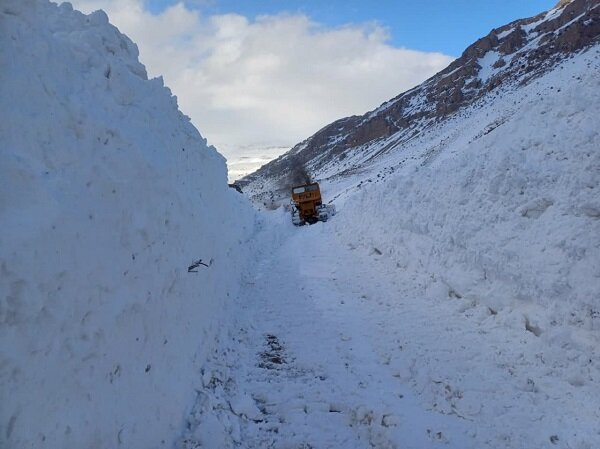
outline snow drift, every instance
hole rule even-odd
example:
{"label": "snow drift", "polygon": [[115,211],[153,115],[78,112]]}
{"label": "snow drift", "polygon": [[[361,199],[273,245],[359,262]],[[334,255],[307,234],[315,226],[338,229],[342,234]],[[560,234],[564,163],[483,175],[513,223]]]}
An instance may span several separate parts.
{"label": "snow drift", "polygon": [[[506,89],[499,95],[478,103],[452,119],[414,139],[399,152],[385,159],[363,178],[358,194],[351,195],[340,214],[347,241],[358,240],[386,251],[403,269],[426,274],[423,284],[430,294],[439,298],[463,298],[471,303],[486,305],[496,321],[503,319],[550,340],[568,324],[569,332],[593,331],[594,339],[583,339],[591,348],[596,344],[600,327],[600,195],[600,159],[597,120],[600,107],[599,83],[600,49],[595,47],[560,64],[551,72],[529,85],[516,89]],[[575,345],[578,338],[574,336],[568,341]]]}
{"label": "snow drift", "polygon": [[[120,447],[136,448],[170,447],[181,433],[184,415],[194,402],[193,389],[199,382],[202,362],[214,346],[237,290],[248,252],[246,243],[253,233],[254,215],[241,196],[227,187],[225,161],[178,110],[176,100],[160,79],[148,80],[135,45],[115,28],[100,11],[87,16],[73,10],[68,3],[57,6],[41,0],[7,0],[0,6],[0,150],[0,226],[0,389],[0,447],[97,448]],[[188,273],[188,266],[202,258],[196,273]]]}

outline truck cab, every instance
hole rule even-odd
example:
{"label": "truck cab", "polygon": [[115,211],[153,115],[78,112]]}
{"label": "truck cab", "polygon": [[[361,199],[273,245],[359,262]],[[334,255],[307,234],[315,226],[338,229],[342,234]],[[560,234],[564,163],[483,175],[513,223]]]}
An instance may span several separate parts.
{"label": "truck cab", "polygon": [[328,217],[328,207],[322,204],[322,200],[319,183],[312,183],[298,186],[292,187],[292,222],[296,225],[302,225],[308,223],[313,224],[319,221],[327,221]]}

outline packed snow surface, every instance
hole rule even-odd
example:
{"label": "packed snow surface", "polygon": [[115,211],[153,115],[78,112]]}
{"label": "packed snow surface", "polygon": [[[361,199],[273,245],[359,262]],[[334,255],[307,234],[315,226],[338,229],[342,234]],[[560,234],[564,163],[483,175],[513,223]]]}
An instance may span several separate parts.
{"label": "packed snow surface", "polygon": [[[86,16],[64,4],[59,7],[44,1],[3,0],[0,9],[0,228],[0,447],[10,449],[33,448],[146,448],[171,447],[192,400],[201,364],[213,347],[231,311],[230,304],[238,290],[240,274],[246,262],[254,217],[251,207],[227,186],[225,159],[209,146],[177,108],[176,100],[158,79],[148,80],[134,44],[109,24],[103,11]],[[201,258],[204,262],[195,273],[187,273],[188,266]]]}

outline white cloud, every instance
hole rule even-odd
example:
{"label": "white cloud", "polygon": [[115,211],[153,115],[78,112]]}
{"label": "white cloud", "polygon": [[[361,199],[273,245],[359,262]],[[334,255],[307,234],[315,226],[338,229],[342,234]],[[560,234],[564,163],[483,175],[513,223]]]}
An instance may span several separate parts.
{"label": "white cloud", "polygon": [[331,29],[317,24],[304,15],[286,14],[259,17],[252,20],[236,14],[204,16],[180,3],[169,8],[158,16],[145,11],[141,0],[73,0],[74,7],[87,12],[102,8],[107,12],[112,23],[136,42],[140,49],[140,58],[151,76],[163,75],[166,83],[178,97],[180,107],[209,141],[230,157],[236,158],[235,149],[244,146],[290,146],[309,136],[335,119],[354,114],[361,114],[424,80],[447,65],[453,58],[439,53],[427,53],[395,48],[387,44],[387,31],[374,22]]}

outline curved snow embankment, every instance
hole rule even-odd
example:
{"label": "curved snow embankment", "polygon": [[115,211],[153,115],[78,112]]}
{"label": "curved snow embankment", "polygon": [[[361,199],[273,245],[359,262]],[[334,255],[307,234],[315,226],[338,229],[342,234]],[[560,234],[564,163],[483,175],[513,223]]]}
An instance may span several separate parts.
{"label": "curved snow embankment", "polygon": [[600,318],[600,141],[597,124],[600,107],[600,84],[597,75],[600,65],[600,51],[597,47],[564,62],[552,72],[530,85],[494,98],[493,102],[445,124],[441,129],[423,136],[398,155],[403,159],[395,174],[384,183],[363,183],[361,191],[340,208],[338,230],[346,242],[374,247],[389,255],[401,270],[412,273],[428,295],[439,300],[462,300],[466,307],[485,306],[490,322],[526,329],[543,338],[573,347],[593,348],[599,340]]}
{"label": "curved snow embankment", "polygon": [[[140,448],[170,447],[181,432],[184,415],[192,404],[201,366],[231,313],[230,301],[236,296],[250,253],[248,242],[254,231],[254,212],[238,194],[227,188],[225,161],[178,110],[176,100],[158,79],[148,80],[134,44],[110,25],[102,11],[87,16],[73,11],[69,4],[59,6],[43,1],[4,0],[0,10],[0,60],[5,62],[0,73],[0,227],[0,274],[0,446],[49,448],[116,447]],[[188,266],[199,259],[209,266],[200,265],[195,273],[188,273]]]}

